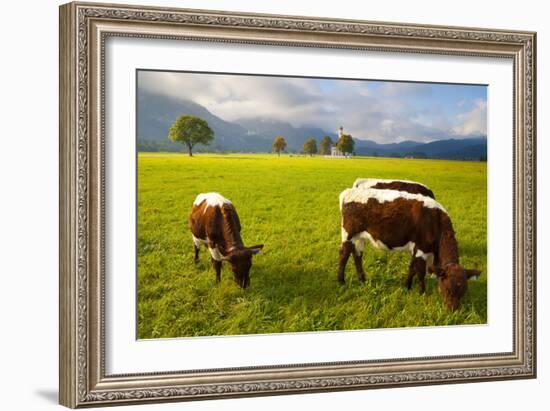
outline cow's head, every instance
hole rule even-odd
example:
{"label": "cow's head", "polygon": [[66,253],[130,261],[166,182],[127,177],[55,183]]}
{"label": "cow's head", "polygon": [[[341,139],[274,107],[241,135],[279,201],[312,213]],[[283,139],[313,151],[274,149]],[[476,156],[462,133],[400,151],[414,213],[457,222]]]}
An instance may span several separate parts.
{"label": "cow's head", "polygon": [[232,269],[235,282],[242,288],[247,288],[250,283],[250,278],[249,274],[252,263],[252,256],[260,252],[263,247],[263,243],[262,245],[257,245],[250,247],[245,247],[233,250],[229,253],[228,260]]}
{"label": "cow's head", "polygon": [[435,267],[434,271],[437,277],[438,277],[439,289],[449,309],[453,311],[459,308],[460,300],[467,290],[468,282],[469,278],[479,277],[480,271],[472,269],[466,269],[455,263],[451,263],[443,267]]}

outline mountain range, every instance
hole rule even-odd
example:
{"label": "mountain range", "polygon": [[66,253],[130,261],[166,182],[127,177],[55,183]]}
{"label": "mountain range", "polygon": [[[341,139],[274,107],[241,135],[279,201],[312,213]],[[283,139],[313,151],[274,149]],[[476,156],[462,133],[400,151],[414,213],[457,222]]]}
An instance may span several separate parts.
{"label": "mountain range", "polygon": [[[326,135],[336,141],[336,133],[312,126],[296,127],[287,122],[262,118],[249,118],[232,121],[226,121],[212,113],[205,107],[189,100],[177,99],[140,90],[138,94],[137,109],[137,139],[138,151],[182,151],[182,145],[171,141],[167,138],[168,130],[178,116],[184,113],[194,115],[206,120],[216,136],[210,146],[197,146],[194,151],[270,152],[274,136],[283,135],[287,143],[287,152],[300,152],[306,139],[314,137],[318,142]],[[388,157],[408,157],[454,159],[487,159],[487,136],[476,136],[472,138],[439,140],[428,143],[412,141],[404,141],[397,143],[381,144],[371,140],[355,137],[355,154]]]}

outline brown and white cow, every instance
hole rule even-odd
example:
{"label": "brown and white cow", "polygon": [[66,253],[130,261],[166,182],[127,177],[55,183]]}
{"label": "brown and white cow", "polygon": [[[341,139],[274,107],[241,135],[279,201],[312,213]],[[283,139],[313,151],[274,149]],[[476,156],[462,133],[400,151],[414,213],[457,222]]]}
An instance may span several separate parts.
{"label": "brown and white cow", "polygon": [[209,249],[212,258],[212,262],[216,272],[216,281],[220,282],[222,261],[227,261],[231,266],[235,282],[242,288],[247,288],[251,282],[249,274],[252,263],[252,256],[260,252],[264,245],[258,245],[251,247],[245,247],[240,235],[241,227],[237,211],[231,202],[218,193],[206,193],[197,195],[188,219],[194,243],[194,261],[197,262],[199,258],[199,248],[202,243]]}
{"label": "brown and white cow", "polygon": [[430,198],[435,199],[434,193],[430,188],[423,184],[418,182],[406,180],[385,179],[369,178],[357,178],[352,187],[366,189],[372,188],[377,189],[385,189],[403,191],[413,194],[418,194],[430,197]]}
{"label": "brown and white cow", "polygon": [[[435,200],[435,196],[432,190],[424,184],[418,182],[407,180],[384,179],[370,178],[357,178],[352,187],[355,188],[368,189],[370,188],[381,189],[403,191],[413,194],[418,194],[427,196]],[[433,273],[432,266],[428,265],[427,269],[431,273]],[[411,265],[415,257],[413,255],[411,259]]]}
{"label": "brown and white cow", "polygon": [[459,265],[458,245],[450,218],[444,208],[436,201],[429,197],[395,190],[363,189],[352,188],[343,191],[340,195],[340,207],[342,215],[342,239],[338,279],[342,284],[345,280],[345,268],[350,255],[353,254],[357,275],[362,282],[366,279],[362,266],[362,256],[367,239],[376,248],[392,251],[408,251],[414,256],[410,264],[406,285],[410,290],[415,274],[419,280],[420,294],[425,292],[426,265],[430,266],[438,278],[439,288],[449,309],[454,310],[459,306],[460,299],[466,292],[468,279],[479,276],[479,271],[465,269]]}

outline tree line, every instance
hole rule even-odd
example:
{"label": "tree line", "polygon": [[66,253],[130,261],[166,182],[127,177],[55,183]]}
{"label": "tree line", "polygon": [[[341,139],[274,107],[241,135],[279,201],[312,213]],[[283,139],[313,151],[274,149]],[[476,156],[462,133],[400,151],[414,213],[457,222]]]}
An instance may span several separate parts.
{"label": "tree line", "polygon": [[[351,135],[347,134],[343,134],[335,144],[330,136],[326,136],[321,139],[318,149],[316,139],[312,137],[307,139],[304,143],[302,149],[305,154],[312,156],[316,154],[325,155],[331,155],[331,148],[335,145],[338,150],[344,155],[352,154],[354,151],[354,145],[355,143]],[[286,150],[287,142],[283,136],[276,136],[273,142],[272,149],[279,155]]]}
{"label": "tree line", "polygon": [[[193,156],[193,147],[197,144],[209,145],[214,138],[214,133],[206,121],[198,117],[191,115],[184,114],[179,116],[170,128],[168,134],[168,138],[172,141],[180,143],[186,146],[188,151],[189,156]],[[335,145],[340,152],[345,155],[353,153],[354,147],[354,141],[351,135],[343,133],[336,143],[328,136],[323,137],[320,142],[318,150],[316,139],[312,137],[307,139],[304,143],[302,148],[304,153],[312,156],[318,153],[322,155],[327,155],[331,154],[331,148]],[[281,152],[285,151],[287,147],[287,142],[283,136],[276,136],[272,145],[272,149],[280,156]]]}

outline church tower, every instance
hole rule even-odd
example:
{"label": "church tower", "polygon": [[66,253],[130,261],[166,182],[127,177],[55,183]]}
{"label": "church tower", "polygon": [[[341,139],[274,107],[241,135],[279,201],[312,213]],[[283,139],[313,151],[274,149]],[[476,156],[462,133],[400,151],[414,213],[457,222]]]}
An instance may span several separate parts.
{"label": "church tower", "polygon": [[[340,151],[335,143],[331,148],[331,156],[335,157],[339,157],[343,156],[343,153]],[[343,126],[340,126],[337,132],[338,138],[337,142],[344,134],[344,131]]]}

